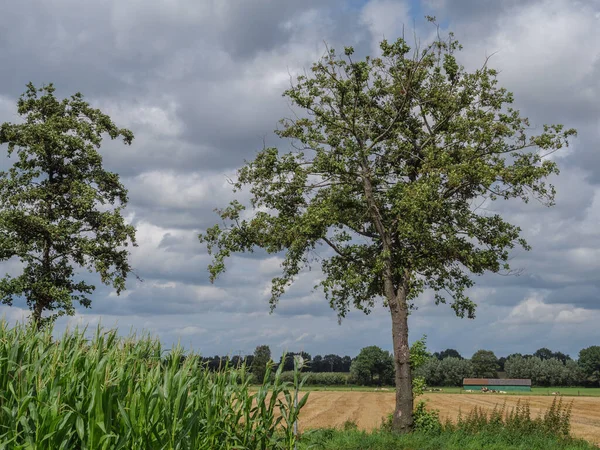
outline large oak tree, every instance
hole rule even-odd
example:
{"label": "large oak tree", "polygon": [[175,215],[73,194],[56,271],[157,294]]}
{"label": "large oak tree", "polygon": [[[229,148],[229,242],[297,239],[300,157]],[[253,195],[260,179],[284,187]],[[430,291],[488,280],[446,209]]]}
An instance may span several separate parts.
{"label": "large oak tree", "polygon": [[[225,270],[225,259],[235,252],[248,252],[259,247],[270,253],[283,253],[282,274],[272,280],[271,301],[272,308],[302,269],[318,260],[323,273],[319,283],[332,307],[343,317],[352,306],[368,313],[380,298],[391,315],[396,387],[395,430],[405,432],[411,429],[413,400],[408,332],[408,318],[414,299],[426,289],[434,290],[437,303],[448,301],[458,316],[474,318],[476,305],[468,296],[468,289],[473,286],[472,274],[508,270],[509,251],[516,246],[530,249],[520,235],[520,228],[481,206],[484,201],[517,198],[526,202],[532,197],[551,206],[555,192],[545,179],[558,171],[556,164],[543,156],[562,147],[575,132],[560,125],[544,126],[541,134],[528,136],[529,122],[510,106],[514,96],[497,85],[497,72],[485,65],[471,73],[459,65],[455,56],[460,47],[451,34],[424,47],[411,49],[404,39],[380,42],[381,56],[354,60],[352,47],[339,56],[332,48],[284,93],[300,114],[283,120],[277,135],[291,140],[294,150],[282,153],[276,148],[266,148],[240,169],[234,188],[250,187],[252,211],[237,201],[218,211],[223,223],[207,229],[200,237],[214,258],[209,268],[212,281]],[[322,244],[331,251],[317,251]]]}
{"label": "large oak tree", "polygon": [[[91,303],[89,296],[95,288],[91,283],[75,279],[77,267],[97,272],[103,283],[112,285],[119,294],[125,287],[126,276],[132,271],[129,263],[127,246],[135,243],[135,228],[124,221],[121,212],[127,203],[127,192],[116,174],[103,169],[99,150],[103,134],[115,139],[121,136],[126,144],[131,144],[134,135],[129,130],[118,128],[107,115],[89,106],[78,92],[69,99],[59,100],[54,95],[55,87],[51,84],[38,89],[31,82],[18,101],[18,113],[24,118],[22,123],[3,123],[0,127],[0,144],[7,144],[8,155],[18,157],[10,169],[0,173],[0,261],[16,258],[23,264],[22,274],[13,278],[7,274],[0,282],[0,300],[6,304],[12,304],[15,298],[24,297],[32,311],[32,320],[39,327],[63,314],[73,315],[75,301],[88,308]],[[52,312],[44,317],[43,312]]]}

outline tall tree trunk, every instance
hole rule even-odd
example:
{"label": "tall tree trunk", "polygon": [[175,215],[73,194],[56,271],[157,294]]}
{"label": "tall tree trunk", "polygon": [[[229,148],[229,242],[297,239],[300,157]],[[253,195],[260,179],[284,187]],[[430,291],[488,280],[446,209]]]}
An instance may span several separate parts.
{"label": "tall tree trunk", "polygon": [[32,314],[31,319],[35,326],[38,331],[41,329],[42,325],[41,318],[42,318],[43,306],[41,299],[36,299]]}
{"label": "tall tree trunk", "polygon": [[412,383],[410,361],[410,352],[408,338],[408,306],[406,300],[406,291],[401,287],[397,294],[388,300],[392,321],[392,333],[394,354],[395,372],[396,400],[396,406],[393,418],[393,430],[402,433],[407,433],[412,429],[413,423],[413,398]]}
{"label": "tall tree trunk", "polygon": [[383,221],[380,210],[376,201],[368,168],[368,161],[364,160],[362,165],[363,171],[363,180],[365,195],[373,223],[381,239],[382,249],[384,253],[384,268],[383,273],[384,291],[390,310],[392,321],[392,332],[394,355],[396,398],[396,406],[393,418],[393,430],[400,433],[407,433],[412,430],[413,420],[413,399],[410,360],[410,352],[408,340],[408,313],[407,296],[409,287],[406,269],[403,277],[398,277],[395,273],[393,262],[391,257],[393,244],[392,239]]}
{"label": "tall tree trunk", "polygon": [[[35,302],[31,319],[35,325],[35,326],[38,331],[42,329],[42,313],[50,304],[51,300],[45,292],[39,293],[39,291],[35,297]],[[51,240],[49,236],[46,236],[44,246],[42,258],[43,278],[49,278],[51,270],[51,255],[50,257]]]}

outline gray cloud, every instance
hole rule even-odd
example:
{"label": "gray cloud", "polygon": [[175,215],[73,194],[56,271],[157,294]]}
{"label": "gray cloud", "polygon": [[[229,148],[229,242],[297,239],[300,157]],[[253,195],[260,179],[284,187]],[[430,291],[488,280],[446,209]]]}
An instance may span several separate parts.
{"label": "gray cloud", "polygon": [[[558,191],[556,207],[548,209],[536,203],[497,202],[486,206],[520,226],[534,250],[513,253],[512,267],[524,269],[518,278],[488,274],[477,278],[472,295],[479,307],[476,321],[457,319],[447,305],[434,306],[431,293],[424,293],[410,319],[412,339],[427,333],[432,350],[455,347],[467,357],[479,348],[491,348],[499,354],[534,351],[544,345],[573,355],[597,338],[600,255],[600,154],[597,143],[600,137],[600,45],[599,8],[592,2],[541,0],[518,1],[424,0],[418,5],[399,0],[283,2],[272,0],[237,1],[231,0],[152,2],[111,0],[83,5],[75,0],[13,0],[4,5],[0,19],[0,44],[3,60],[0,70],[0,122],[17,120],[14,103],[30,80],[37,84],[54,82],[61,97],[81,91],[92,104],[108,113],[119,126],[130,127],[137,137],[130,148],[108,140],[102,148],[105,167],[120,174],[130,193],[129,218],[138,228],[139,247],[132,250],[132,263],[144,282],[129,279],[127,292],[117,298],[108,287],[98,285],[91,310],[81,310],[75,318],[60,320],[58,327],[79,323],[117,324],[125,334],[131,326],[156,333],[168,345],[178,340],[205,353],[251,352],[257,344],[270,344],[276,353],[283,349],[355,355],[364,345],[377,344],[391,351],[389,314],[380,306],[368,316],[354,311],[338,327],[336,315],[319,292],[312,292],[319,270],[302,274],[272,315],[268,313],[269,280],[279,272],[279,258],[261,251],[231,258],[226,273],[211,286],[206,269],[210,259],[196,235],[219,219],[212,211],[236,197],[226,179],[265,145],[286,149],[288,144],[272,134],[280,118],[289,114],[289,104],[280,94],[289,86],[290,76],[299,73],[323,54],[326,42],[337,49],[353,44],[359,57],[376,51],[380,38],[394,39],[404,29],[411,37],[413,22],[423,40],[435,30],[416,15],[433,12],[445,28],[453,29],[465,47],[460,57],[467,68],[480,66],[488,54],[498,51],[489,63],[500,70],[500,83],[515,93],[515,107],[531,118],[534,133],[548,122],[579,128],[579,136],[570,147],[554,155],[562,174],[553,181]],[[0,312],[13,322],[26,315],[21,302],[12,308],[0,307]],[[13,262],[0,264],[0,273],[17,270]],[[11,163],[0,155],[0,169]]]}

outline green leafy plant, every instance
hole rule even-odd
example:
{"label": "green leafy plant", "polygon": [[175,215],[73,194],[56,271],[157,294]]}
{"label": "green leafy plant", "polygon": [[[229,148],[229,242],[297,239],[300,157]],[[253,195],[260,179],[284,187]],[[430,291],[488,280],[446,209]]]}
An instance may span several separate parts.
{"label": "green leafy plant", "polygon": [[206,370],[197,354],[184,354],[180,347],[175,347],[165,359],[160,342],[147,336],[119,338],[115,330],[98,329],[89,340],[84,329],[67,332],[57,340],[52,339],[52,327],[40,332],[23,324],[10,328],[4,320],[0,322],[0,448],[15,449],[35,448],[39,450],[74,449],[90,450],[103,449],[131,449],[136,450],[159,449],[292,449],[298,438],[292,426],[307,400],[308,393],[294,401],[303,384],[299,369],[293,383],[281,381],[281,370],[276,371],[271,382],[272,361],[267,366],[263,384],[256,389],[251,385],[245,366],[234,368],[227,366],[216,372]]}

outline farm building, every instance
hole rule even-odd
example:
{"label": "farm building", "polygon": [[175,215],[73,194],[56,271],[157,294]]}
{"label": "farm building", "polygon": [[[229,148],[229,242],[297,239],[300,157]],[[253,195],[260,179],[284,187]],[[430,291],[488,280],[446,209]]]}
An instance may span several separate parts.
{"label": "farm building", "polygon": [[506,391],[506,392],[513,391],[531,391],[531,379],[494,379],[472,378],[465,378],[463,381],[463,389],[468,390],[482,390],[483,387],[491,390]]}

